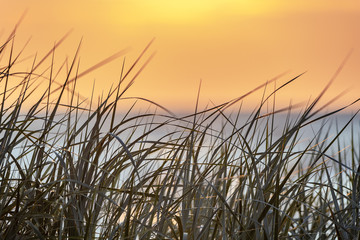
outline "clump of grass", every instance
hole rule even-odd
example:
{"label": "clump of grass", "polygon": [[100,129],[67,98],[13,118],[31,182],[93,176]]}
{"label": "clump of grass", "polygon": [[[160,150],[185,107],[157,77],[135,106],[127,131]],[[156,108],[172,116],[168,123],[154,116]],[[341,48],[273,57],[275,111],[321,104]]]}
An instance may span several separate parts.
{"label": "clump of grass", "polygon": [[[359,237],[360,169],[355,127],[351,132],[350,151],[345,154],[339,135],[353,122],[354,114],[343,127],[337,127],[335,136],[329,136],[324,123],[307,142],[301,144],[302,136],[312,125],[328,118],[340,110],[321,115],[319,101],[326,89],[294,118],[291,107],[276,111],[274,100],[272,109],[264,114],[264,109],[278,91],[299,77],[295,77],[275,90],[260,102],[260,106],[246,117],[241,110],[231,114],[225,110],[239,102],[248,95],[267,86],[267,83],[232,101],[200,111],[196,106],[194,114],[178,117],[169,112],[160,115],[155,112],[134,113],[134,105],[122,114],[117,114],[125,93],[144,66],[138,67],[139,61],[146,49],[127,71],[124,65],[119,83],[96,102],[93,97],[86,101],[77,94],[76,84],[79,73],[76,53],[60,86],[54,86],[58,81],[54,64],[54,48],[27,72],[13,72],[20,55],[14,55],[13,34],[0,48],[0,56],[9,60],[0,67],[1,100],[0,131],[0,239],[7,239],[248,239],[351,239]],[[35,101],[31,100],[38,82],[45,79],[49,86]],[[52,58],[49,71],[37,75],[36,70],[48,58]],[[24,108],[30,100],[34,104],[29,108]],[[67,92],[70,97],[67,102],[64,96]]]}

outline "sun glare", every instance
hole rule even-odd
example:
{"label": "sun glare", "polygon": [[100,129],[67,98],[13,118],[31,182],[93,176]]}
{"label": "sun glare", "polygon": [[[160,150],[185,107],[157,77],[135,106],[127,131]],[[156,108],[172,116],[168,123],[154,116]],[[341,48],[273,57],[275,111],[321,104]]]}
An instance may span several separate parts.
{"label": "sun glare", "polygon": [[118,8],[114,8],[114,12],[116,12],[116,19],[121,21],[125,19],[133,24],[134,23],[142,24],[145,23],[158,23],[165,24],[169,23],[188,24],[190,22],[195,24],[202,21],[210,21],[214,18],[218,18],[224,15],[234,14],[241,15],[247,15],[260,14],[271,9],[271,5],[262,0],[227,0],[223,1],[211,0],[200,0],[196,1],[186,0],[179,1],[179,0],[172,1],[160,0],[151,1],[143,0],[141,1],[137,1],[118,4]]}

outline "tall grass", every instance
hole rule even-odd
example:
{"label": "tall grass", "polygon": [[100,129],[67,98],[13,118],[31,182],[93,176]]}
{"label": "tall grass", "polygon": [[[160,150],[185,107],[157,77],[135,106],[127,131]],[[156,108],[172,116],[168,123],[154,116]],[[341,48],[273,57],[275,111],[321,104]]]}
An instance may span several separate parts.
{"label": "tall grass", "polygon": [[[125,93],[143,68],[139,63],[148,47],[128,69],[124,65],[119,83],[97,101],[95,96],[85,100],[79,95],[75,85],[81,73],[78,68],[78,52],[74,57],[67,70],[54,68],[56,45],[42,60],[35,60],[30,71],[13,71],[21,55],[16,55],[13,45],[14,33],[0,48],[2,63],[0,67],[1,106],[0,125],[1,146],[0,156],[0,239],[227,239],[354,239],[360,237],[359,202],[360,177],[359,152],[356,128],[351,124],[355,114],[344,126],[332,125],[327,130],[325,120],[342,109],[322,115],[319,102],[326,89],[294,118],[291,107],[276,111],[275,94],[300,76],[295,77],[262,99],[258,108],[245,117],[241,109],[230,114],[227,110],[253,92],[264,89],[269,83],[264,84],[236,99],[204,110],[195,109],[194,114],[178,117],[165,110],[164,114],[148,111],[141,113],[135,112],[134,104],[125,111],[122,107]],[[352,126],[351,143],[347,151],[342,151],[343,145],[339,137],[345,129]],[[320,127],[314,127],[315,133],[311,139],[301,143],[304,131],[324,120]],[[37,93],[36,88],[40,81],[49,85],[42,94]],[[36,70],[48,61],[51,62],[47,71],[39,74]],[[117,54],[90,69],[86,73],[120,55]],[[65,79],[57,79],[58,71],[66,71]],[[336,135],[327,134],[336,126]],[[118,114],[120,107],[123,114]]]}

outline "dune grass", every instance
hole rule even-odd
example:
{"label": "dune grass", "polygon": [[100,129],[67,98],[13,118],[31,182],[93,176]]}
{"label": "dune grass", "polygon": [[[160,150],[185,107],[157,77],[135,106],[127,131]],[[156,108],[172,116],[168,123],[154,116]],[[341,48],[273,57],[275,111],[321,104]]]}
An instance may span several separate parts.
{"label": "dune grass", "polygon": [[[0,70],[1,104],[0,127],[0,239],[248,239],[354,239],[360,237],[359,196],[360,182],[359,148],[356,140],[358,135],[352,123],[355,113],[344,126],[320,124],[312,138],[301,144],[303,133],[311,126],[327,119],[342,109],[323,114],[319,102],[326,89],[312,102],[293,118],[292,107],[276,111],[275,100],[276,92],[281,90],[301,75],[295,77],[263,98],[258,108],[245,116],[241,110],[230,113],[226,110],[238,104],[252,92],[263,90],[270,82],[266,83],[236,99],[204,110],[196,108],[193,114],[179,117],[164,109],[162,115],[152,111],[136,112],[134,106],[123,109],[124,94],[144,67],[136,60],[127,70],[124,66],[119,83],[102,97],[92,97],[86,100],[79,96],[76,87],[77,78],[81,75],[78,68],[78,52],[68,67],[65,79],[56,79],[56,73],[65,69],[54,69],[54,47],[42,60],[35,60],[31,70],[23,72],[13,70],[21,55],[14,54],[13,35],[0,47],[1,63]],[[343,144],[339,137],[345,129],[352,127],[350,147],[343,151]],[[51,63],[45,73],[37,73],[38,66],[45,64],[49,59]],[[36,91],[36,87],[40,82],[49,86],[41,95]],[[337,127],[335,135],[330,136],[329,129]],[[103,61],[88,72],[107,62]],[[150,101],[139,97],[139,101]]]}

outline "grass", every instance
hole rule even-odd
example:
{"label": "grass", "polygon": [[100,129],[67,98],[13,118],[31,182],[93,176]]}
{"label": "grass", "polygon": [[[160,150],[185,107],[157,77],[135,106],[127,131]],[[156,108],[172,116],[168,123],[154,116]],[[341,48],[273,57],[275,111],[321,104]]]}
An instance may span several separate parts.
{"label": "grass", "polygon": [[[35,60],[30,71],[13,71],[21,55],[15,54],[13,32],[0,48],[0,57],[7,60],[0,67],[1,106],[0,125],[1,144],[0,149],[0,239],[239,239],[354,239],[360,237],[359,196],[360,180],[359,149],[357,139],[358,133],[353,123],[354,114],[343,127],[338,124],[326,125],[326,120],[347,106],[330,113],[322,113],[323,106],[319,106],[319,102],[328,86],[315,100],[293,118],[292,107],[276,111],[275,94],[300,76],[295,77],[263,98],[257,108],[245,118],[240,106],[238,111],[230,113],[226,110],[233,107],[254,91],[261,91],[271,83],[266,83],[236,99],[204,110],[195,109],[194,114],[178,117],[166,109],[162,115],[150,110],[142,113],[135,112],[134,105],[122,114],[118,113],[125,97],[125,93],[146,64],[138,65],[149,45],[128,70],[124,67],[119,83],[97,101],[94,96],[85,101],[77,92],[76,84],[79,73],[77,52],[68,68],[54,69],[55,46],[41,61]],[[339,136],[349,127],[351,132],[350,147],[343,151],[344,144]],[[312,139],[302,142],[302,135],[310,130],[313,125],[314,133]],[[42,94],[35,91],[39,81],[48,85]],[[39,74],[36,70],[48,61],[51,62],[46,72]],[[116,55],[94,66],[87,73],[113,59]],[[57,80],[57,73],[65,70],[65,79]],[[329,134],[335,128],[335,135]]]}

